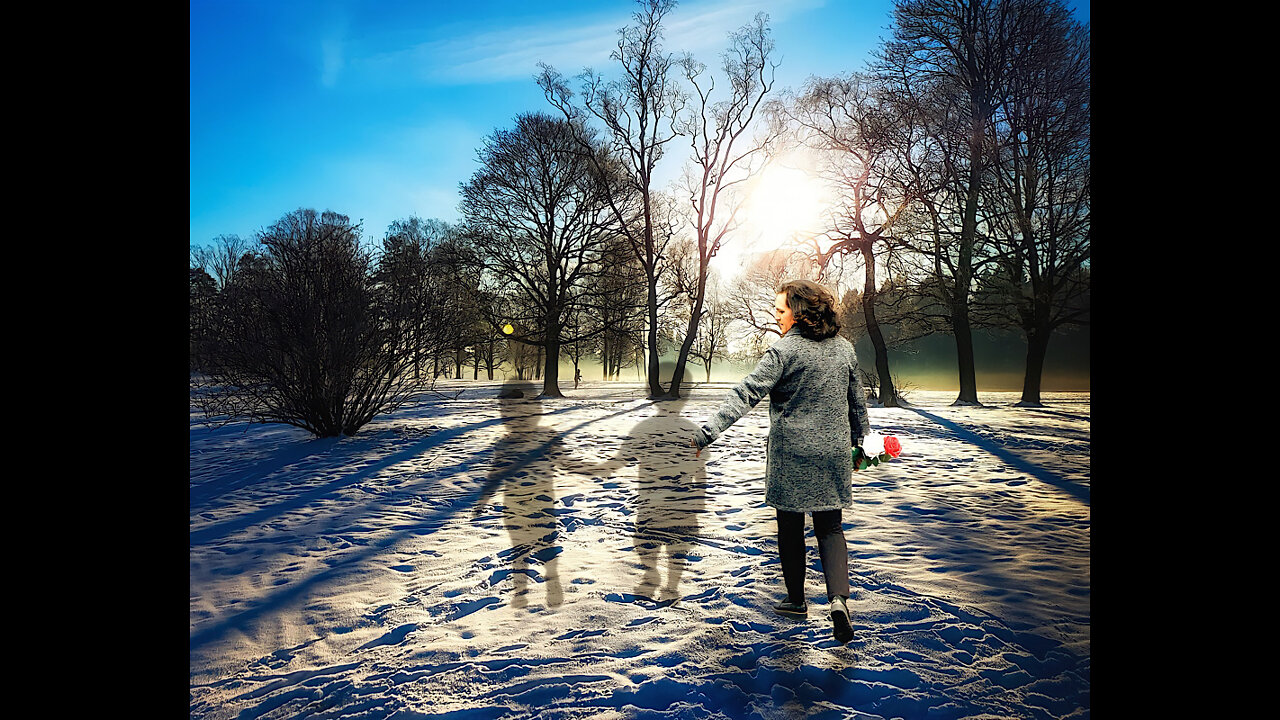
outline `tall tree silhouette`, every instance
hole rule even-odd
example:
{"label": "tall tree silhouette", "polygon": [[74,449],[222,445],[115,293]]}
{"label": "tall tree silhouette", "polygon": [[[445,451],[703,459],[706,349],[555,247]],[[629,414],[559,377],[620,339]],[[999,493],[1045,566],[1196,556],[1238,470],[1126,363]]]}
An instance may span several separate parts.
{"label": "tall tree silhouette", "polygon": [[[604,124],[607,142],[628,172],[625,190],[609,197],[610,207],[645,274],[647,287],[646,309],[648,315],[647,360],[650,397],[663,395],[659,372],[659,287],[664,251],[672,236],[661,231],[653,180],[656,164],[665,154],[667,144],[680,135],[675,125],[688,99],[678,87],[674,56],[662,50],[663,20],[676,6],[675,0],[637,0],[640,7],[633,15],[634,23],[619,30],[619,39],[611,57],[621,66],[621,76],[611,82],[589,69],[578,76],[581,81],[581,104],[577,104],[565,78],[551,66],[542,63],[538,81],[550,103],[568,119],[584,126],[590,117]],[[597,155],[584,144],[585,157]]]}
{"label": "tall tree silhouette", "polygon": [[899,397],[889,368],[888,344],[877,314],[880,286],[877,271],[884,263],[882,250],[890,250],[894,241],[894,225],[911,198],[894,179],[899,175],[897,151],[901,129],[890,105],[883,103],[874,78],[855,73],[842,77],[809,79],[802,91],[777,107],[793,124],[798,141],[819,153],[821,171],[836,196],[828,217],[828,229],[822,234],[827,243],[814,243],[812,254],[824,276],[834,258],[851,255],[860,259],[864,278],[860,301],[864,326],[873,346],[881,402],[887,407],[898,405]]}
{"label": "tall tree silhouette", "polygon": [[[496,292],[510,298],[516,311],[524,313],[514,324],[511,340],[543,348],[543,396],[562,397],[558,382],[559,357],[562,344],[582,341],[584,336],[565,337],[566,321],[575,306],[590,302],[599,289],[592,282],[601,271],[600,256],[611,233],[614,219],[608,205],[609,194],[617,191],[618,176],[607,171],[616,166],[604,157],[586,158],[578,150],[577,143],[587,132],[567,121],[538,112],[518,115],[513,129],[499,129],[487,138],[479,153],[480,169],[461,188],[461,208],[468,238],[486,269]],[[606,151],[596,144],[596,154],[604,156]]]}
{"label": "tall tree silhouette", "polygon": [[1090,236],[1090,53],[1088,28],[1073,20],[1069,9],[1060,1],[1029,3],[1017,30],[1024,36],[1017,44],[1022,50],[1011,70],[1011,85],[997,118],[996,184],[987,199],[992,207],[993,240],[999,255],[997,270],[989,275],[982,296],[992,301],[991,309],[1025,334],[1027,350],[1021,405],[1041,405],[1041,382],[1050,336],[1060,327],[1088,323]]}
{"label": "tall tree silhouette", "polygon": [[695,91],[696,103],[680,129],[692,140],[692,171],[687,177],[687,189],[696,242],[696,273],[689,298],[692,305],[666,397],[678,399],[687,361],[698,336],[698,327],[705,314],[707,282],[711,260],[738,226],[737,217],[746,196],[738,191],[743,184],[761,171],[780,133],[777,125],[767,125],[763,133],[750,135],[765,98],[773,86],[775,64],[769,60],[774,48],[768,25],[768,17],[762,13],[730,35],[730,44],[723,57],[722,72],[729,85],[728,96],[722,100],[713,100],[714,83],[705,76],[705,66],[686,54],[681,62],[686,78]]}
{"label": "tall tree silhouette", "polygon": [[1014,0],[895,0],[892,35],[877,54],[876,71],[907,111],[915,111],[923,132],[918,142],[937,156],[941,180],[939,188],[919,188],[919,200],[926,205],[933,222],[932,233],[923,237],[919,249],[932,258],[936,271],[936,290],[943,305],[957,346],[959,394],[954,404],[975,406],[978,402],[970,305],[974,279],[990,256],[979,227],[979,209],[985,184],[991,183],[995,158],[991,141],[996,112],[1009,91],[1009,69],[1018,55],[1016,27],[1021,3]]}

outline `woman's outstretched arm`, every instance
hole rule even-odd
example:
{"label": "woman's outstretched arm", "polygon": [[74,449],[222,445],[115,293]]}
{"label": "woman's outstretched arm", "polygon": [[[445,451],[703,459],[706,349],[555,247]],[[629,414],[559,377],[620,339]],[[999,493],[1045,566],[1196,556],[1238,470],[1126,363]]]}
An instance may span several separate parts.
{"label": "woman's outstretched arm", "polygon": [[754,370],[726,395],[719,408],[695,433],[694,442],[699,449],[705,447],[715,440],[721,433],[749,411],[776,386],[782,375],[783,364],[779,351],[771,347],[766,352]]}

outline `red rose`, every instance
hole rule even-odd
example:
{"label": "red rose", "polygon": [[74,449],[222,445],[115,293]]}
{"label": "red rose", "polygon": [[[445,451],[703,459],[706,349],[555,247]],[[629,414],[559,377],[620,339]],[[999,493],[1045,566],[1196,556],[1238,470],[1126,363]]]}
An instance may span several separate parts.
{"label": "red rose", "polygon": [[894,436],[889,436],[884,439],[884,448],[886,453],[892,458],[897,458],[901,452],[901,446],[899,440]]}

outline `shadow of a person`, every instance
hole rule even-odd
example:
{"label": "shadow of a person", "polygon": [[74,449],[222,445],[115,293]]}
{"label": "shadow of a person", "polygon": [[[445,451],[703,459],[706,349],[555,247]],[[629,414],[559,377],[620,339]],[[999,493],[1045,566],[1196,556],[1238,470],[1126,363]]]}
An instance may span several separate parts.
{"label": "shadow of a person", "polygon": [[[498,394],[496,402],[500,415],[499,427],[502,434],[491,446],[491,459],[490,468],[473,509],[472,518],[477,518],[490,509],[490,501],[502,489],[509,474],[518,471],[522,453],[518,444],[528,435],[525,428],[529,423],[527,401],[536,395],[536,390],[531,384],[508,380]],[[535,417],[532,423],[538,423]]]}
{"label": "shadow of a person", "polygon": [[[581,464],[577,470],[604,475],[612,475],[634,463],[636,467],[633,539],[643,573],[634,591],[635,595],[658,600],[673,600],[680,597],[679,584],[689,563],[688,556],[699,530],[700,516],[706,509],[706,457],[697,458],[687,445],[695,430],[695,424],[681,415],[688,398],[676,400],[653,403],[657,413],[639,422],[632,428],[614,456],[596,465]],[[666,571],[665,584],[661,573],[664,563]]]}
{"label": "shadow of a person", "polygon": [[[558,570],[560,527],[557,516],[553,468],[534,464],[544,459],[559,441],[553,429],[540,423],[543,405],[534,386],[506,385],[498,400],[502,419],[503,435],[495,441],[491,468],[474,511],[473,518],[483,513],[494,494],[501,490],[501,522],[509,536],[510,548],[497,554],[509,564],[515,586],[512,598],[513,607],[522,608],[528,606],[529,582],[532,578],[545,585],[546,603],[549,607],[559,606],[564,600]],[[523,390],[523,397],[505,397],[513,389]],[[541,575],[536,568],[537,562],[541,564]]]}

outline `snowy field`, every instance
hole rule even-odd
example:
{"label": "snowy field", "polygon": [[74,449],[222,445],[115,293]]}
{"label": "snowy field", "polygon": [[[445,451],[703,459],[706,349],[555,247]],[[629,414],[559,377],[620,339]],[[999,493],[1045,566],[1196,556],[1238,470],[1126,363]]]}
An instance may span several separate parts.
{"label": "snowy field", "polygon": [[767,400],[696,458],[688,446],[693,427],[711,414],[730,384],[700,385],[684,401],[651,404],[638,383],[587,382],[560,401],[496,400],[501,383],[458,381],[366,426],[355,438],[317,440],[292,427],[237,424],[210,430],[193,413],[190,436],[190,716],[205,719],[300,718],[1088,718],[1090,711],[1090,405],[1088,393],[1047,393],[1045,408],[1014,408],[1018,393],[979,393],[985,407],[950,407],[956,392],[913,392],[914,408],[870,409],[872,429],[902,438],[902,458],[853,475],[855,506],[844,513],[853,595],[849,602],[856,638],[845,646],[833,640],[811,524],[808,530],[810,616],[800,621],[777,616],[770,608],[784,593],[776,551],[774,511],[762,503]]}

